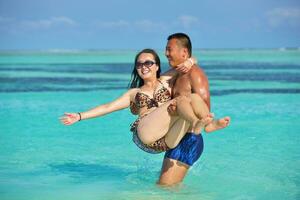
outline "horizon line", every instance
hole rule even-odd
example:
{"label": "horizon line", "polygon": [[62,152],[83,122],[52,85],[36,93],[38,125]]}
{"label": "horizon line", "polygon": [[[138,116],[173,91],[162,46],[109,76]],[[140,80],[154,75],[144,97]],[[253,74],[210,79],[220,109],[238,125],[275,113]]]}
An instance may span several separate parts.
{"label": "horizon line", "polygon": [[[15,52],[19,51],[26,52],[46,52],[61,53],[65,52],[66,53],[71,52],[69,53],[76,52],[84,52],[111,51],[138,51],[141,49],[135,48],[87,48],[88,49],[82,48],[75,49],[71,48],[46,48],[44,49],[0,49],[0,52]],[[241,50],[289,50],[300,50],[300,47],[266,47],[262,48],[258,47],[234,48],[221,47],[219,48],[194,48],[193,50]],[[164,51],[164,49],[159,49],[153,48],[151,49],[155,49],[158,51]]]}

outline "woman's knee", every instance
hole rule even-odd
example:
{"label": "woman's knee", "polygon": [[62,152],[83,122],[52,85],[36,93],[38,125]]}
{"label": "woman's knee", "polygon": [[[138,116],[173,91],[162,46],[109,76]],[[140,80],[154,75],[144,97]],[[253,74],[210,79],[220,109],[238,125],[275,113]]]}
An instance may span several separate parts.
{"label": "woman's knee", "polygon": [[175,98],[174,98],[177,104],[178,103],[186,102],[190,103],[191,102],[191,98],[187,96],[181,95],[183,96],[179,96]]}
{"label": "woman's knee", "polygon": [[205,104],[206,107],[205,101],[203,99],[201,96],[195,93],[192,93],[190,96],[191,102],[193,103],[195,103],[200,104],[198,103],[202,104]]}
{"label": "woman's knee", "polygon": [[208,109],[207,105],[200,95],[194,93],[190,95],[191,101],[191,105],[192,105],[196,115],[200,118],[204,117],[205,116],[209,113],[209,109]]}
{"label": "woman's knee", "polygon": [[192,93],[191,95],[190,93],[190,99],[193,100],[193,99],[198,100],[200,99],[203,100],[201,96],[200,95],[196,93]]}

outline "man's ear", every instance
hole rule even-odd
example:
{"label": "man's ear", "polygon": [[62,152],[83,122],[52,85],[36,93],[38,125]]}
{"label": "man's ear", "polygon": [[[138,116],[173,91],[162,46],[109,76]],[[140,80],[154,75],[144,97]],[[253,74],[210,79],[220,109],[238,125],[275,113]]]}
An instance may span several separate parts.
{"label": "man's ear", "polygon": [[184,59],[188,59],[189,57],[189,53],[187,48],[183,48],[182,51],[183,49],[183,55]]}

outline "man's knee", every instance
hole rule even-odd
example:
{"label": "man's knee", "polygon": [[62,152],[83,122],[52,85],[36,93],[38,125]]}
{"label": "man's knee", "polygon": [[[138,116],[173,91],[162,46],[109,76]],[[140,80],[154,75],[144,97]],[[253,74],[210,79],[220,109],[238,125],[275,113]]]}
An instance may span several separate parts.
{"label": "man's knee", "polygon": [[165,158],[163,164],[160,177],[158,182],[157,183],[157,184],[165,186],[169,186],[180,183],[184,178],[189,168],[189,166],[179,161],[173,159],[167,158]]}

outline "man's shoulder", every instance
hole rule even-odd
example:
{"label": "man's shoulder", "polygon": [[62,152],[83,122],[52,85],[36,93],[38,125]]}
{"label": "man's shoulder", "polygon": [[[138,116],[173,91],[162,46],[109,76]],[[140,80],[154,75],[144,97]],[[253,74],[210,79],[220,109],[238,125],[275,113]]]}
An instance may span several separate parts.
{"label": "man's shoulder", "polygon": [[201,76],[205,75],[204,71],[203,70],[199,65],[195,64],[194,64],[191,69],[190,71],[190,75],[192,76],[196,76],[199,75],[197,76],[201,75]]}

